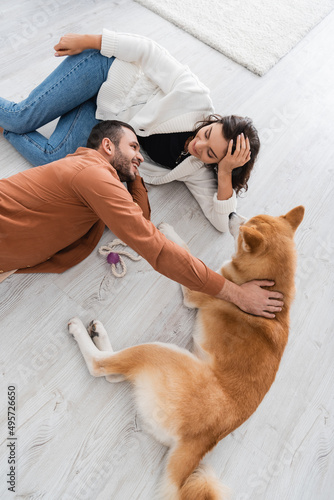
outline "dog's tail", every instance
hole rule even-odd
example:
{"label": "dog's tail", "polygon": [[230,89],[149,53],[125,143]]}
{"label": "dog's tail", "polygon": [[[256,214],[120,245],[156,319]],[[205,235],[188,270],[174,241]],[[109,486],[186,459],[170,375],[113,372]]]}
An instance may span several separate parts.
{"label": "dog's tail", "polygon": [[180,493],[180,500],[227,500],[230,496],[230,490],[219,481],[209,467],[200,464],[189,477],[181,488]]}
{"label": "dog's tail", "polygon": [[165,476],[160,488],[160,493],[159,497],[163,500],[228,500],[230,492],[228,488],[221,484],[210,469],[206,466],[198,464],[205,453],[196,448],[196,443],[192,442],[191,444],[180,443],[170,451],[169,459]]}

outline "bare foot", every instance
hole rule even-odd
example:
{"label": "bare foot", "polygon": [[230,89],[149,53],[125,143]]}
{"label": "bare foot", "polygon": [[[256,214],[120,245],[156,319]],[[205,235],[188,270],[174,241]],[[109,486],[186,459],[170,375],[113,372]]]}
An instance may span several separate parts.
{"label": "bare foot", "polygon": [[0,134],[3,134],[4,130],[1,126],[0,129]]}

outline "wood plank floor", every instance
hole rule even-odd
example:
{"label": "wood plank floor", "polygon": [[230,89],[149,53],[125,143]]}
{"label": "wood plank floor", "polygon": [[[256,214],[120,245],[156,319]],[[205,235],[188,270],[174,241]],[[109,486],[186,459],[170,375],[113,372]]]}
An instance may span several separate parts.
{"label": "wood plank floor", "polygon": [[[264,213],[279,215],[302,203],[306,208],[305,219],[296,236],[298,252],[297,292],[292,314],[290,339],[275,383],[256,413],[243,425],[220,443],[207,458],[221,480],[231,488],[233,500],[332,500],[334,496],[334,356],[333,313],[334,243],[333,237],[334,109],[334,73],[333,69],[334,13],[327,17],[263,78],[258,77],[131,0],[39,1],[17,0],[0,6],[0,96],[19,101],[60,62],[53,56],[53,46],[66,32],[99,33],[103,27],[143,34],[158,41],[189,66],[211,90],[217,112],[251,116],[261,133],[262,149],[248,192],[239,202],[239,212],[246,216]],[[16,384],[18,394],[17,439],[18,474],[15,494],[7,491],[7,412],[0,412],[0,498],[35,500],[154,500],[157,482],[164,468],[167,449],[142,431],[127,383],[113,385],[89,375],[77,346],[67,332],[67,320],[77,314],[87,323],[95,317],[105,323],[115,350],[153,339],[190,347],[194,313],[182,306],[179,286],[154,272],[145,261],[129,262],[127,276],[118,280],[112,277],[103,258],[94,251],[87,260],[62,275],[14,275],[0,285],[1,371],[0,407],[5,409],[8,384]],[[167,221],[188,242],[194,254],[215,269],[233,252],[232,237],[220,234],[208,225],[194,200],[182,183],[149,188],[154,222]],[[30,167],[28,163],[1,137],[0,176],[5,177]],[[115,237],[107,230],[101,241],[106,244]]]}

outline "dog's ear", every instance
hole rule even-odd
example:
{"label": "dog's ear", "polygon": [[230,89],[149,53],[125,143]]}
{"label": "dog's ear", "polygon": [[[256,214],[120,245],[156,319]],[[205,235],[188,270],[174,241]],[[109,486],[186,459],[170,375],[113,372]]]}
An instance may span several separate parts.
{"label": "dog's ear", "polygon": [[289,223],[293,231],[295,232],[298,226],[299,226],[303,219],[305,210],[304,206],[301,205],[296,207],[283,216],[281,217],[284,219]]}
{"label": "dog's ear", "polygon": [[259,249],[264,243],[264,238],[262,234],[256,229],[253,227],[245,226],[241,226],[240,231],[243,241],[242,246],[243,244],[243,249],[247,252],[254,252],[254,251]]}

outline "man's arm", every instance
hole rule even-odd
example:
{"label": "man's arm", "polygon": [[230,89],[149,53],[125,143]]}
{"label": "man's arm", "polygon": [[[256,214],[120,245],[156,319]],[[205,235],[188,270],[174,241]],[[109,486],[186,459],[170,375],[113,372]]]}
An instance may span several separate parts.
{"label": "man's arm", "polygon": [[127,186],[128,190],[132,197],[134,202],[142,209],[143,215],[145,219],[150,220],[151,212],[147,191],[145,184],[142,178],[137,174],[134,181],[128,181]]}
{"label": "man's arm", "polygon": [[227,280],[221,275],[209,269],[206,265],[183,248],[169,240],[149,221],[144,218],[142,211],[137,204],[133,202],[130,194],[120,181],[112,177],[107,170],[91,168],[80,172],[76,177],[73,187],[81,199],[89,206],[117,237],[121,239],[149,262],[155,270],[169,278],[193,290],[199,291],[232,302],[246,312],[267,317],[273,317],[273,312],[278,312],[283,304],[275,299],[282,296],[277,292],[269,292],[259,286],[272,285],[272,282],[251,282],[239,286]]}
{"label": "man's arm", "polygon": [[210,269],[202,262],[187,251],[166,238],[151,222],[144,217],[141,209],[133,200],[130,193],[118,179],[112,176],[109,169],[97,168],[93,167],[84,169],[75,176],[72,182],[72,188],[80,200],[92,210],[109,228],[114,234],[147,260],[154,269],[169,278],[193,290],[200,291],[213,296],[218,295],[226,279],[221,275],[216,273]]}

